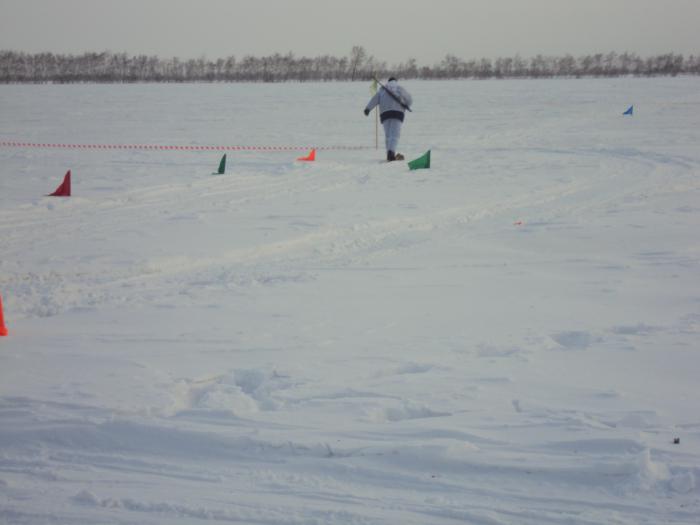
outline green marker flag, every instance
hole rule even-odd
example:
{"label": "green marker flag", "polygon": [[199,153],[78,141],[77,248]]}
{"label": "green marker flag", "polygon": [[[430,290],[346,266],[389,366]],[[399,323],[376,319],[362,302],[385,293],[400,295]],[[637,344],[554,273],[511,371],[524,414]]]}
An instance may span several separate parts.
{"label": "green marker flag", "polygon": [[429,149],[425,154],[418,158],[408,163],[410,170],[422,169],[426,169],[430,168],[430,164],[431,152]]}
{"label": "green marker flag", "polygon": [[224,154],[220,162],[217,173],[214,173],[220,175],[225,173],[226,159],[226,154]]}

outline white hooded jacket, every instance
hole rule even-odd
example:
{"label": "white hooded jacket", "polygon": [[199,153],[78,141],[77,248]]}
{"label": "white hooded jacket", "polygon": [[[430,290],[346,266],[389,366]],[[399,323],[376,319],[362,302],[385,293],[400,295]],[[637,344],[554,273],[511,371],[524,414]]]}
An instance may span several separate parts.
{"label": "white hooded jacket", "polygon": [[[397,119],[403,122],[404,118],[405,107],[411,107],[412,101],[412,97],[404,88],[400,86],[396,80],[390,80],[384,88],[380,88],[376,94],[371,98],[366,107],[366,111],[370,111],[379,104],[380,118],[382,122],[391,118]],[[389,90],[396,98],[385,91]],[[397,97],[403,104],[396,100]]]}

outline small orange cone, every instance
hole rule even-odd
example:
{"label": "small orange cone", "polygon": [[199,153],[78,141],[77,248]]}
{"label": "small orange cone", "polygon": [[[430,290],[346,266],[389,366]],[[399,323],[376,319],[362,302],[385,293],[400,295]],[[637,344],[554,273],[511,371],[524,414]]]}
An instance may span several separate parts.
{"label": "small orange cone", "polygon": [[315,159],[316,149],[312,149],[309,154],[305,157],[300,157],[296,160],[301,161],[315,161]]}
{"label": "small orange cone", "polygon": [[5,325],[4,320],[2,304],[2,298],[0,294],[0,336],[7,336],[9,332],[8,331]]}

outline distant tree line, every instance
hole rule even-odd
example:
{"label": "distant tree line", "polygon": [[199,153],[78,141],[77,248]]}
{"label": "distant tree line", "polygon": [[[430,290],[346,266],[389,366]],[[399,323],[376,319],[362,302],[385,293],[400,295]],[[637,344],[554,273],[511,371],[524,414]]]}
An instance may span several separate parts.
{"label": "distant tree line", "polygon": [[86,82],[109,83],[144,82],[237,82],[338,81],[369,80],[375,74],[382,78],[392,75],[405,79],[467,79],[643,76],[675,76],[681,74],[700,75],[700,55],[685,56],[672,53],[643,58],[633,53],[601,53],[576,57],[569,55],[560,56],[510,57],[491,59],[465,60],[450,54],[434,66],[420,66],[414,58],[390,67],[367,53],[362,46],[354,46],[347,57],[324,55],[312,58],[298,57],[291,53],[258,57],[248,56],[238,59],[234,56],[212,60],[203,58],[185,60],[174,58],[106,52],[74,55],[45,52],[32,54],[8,50],[0,50],[0,83],[63,83]]}

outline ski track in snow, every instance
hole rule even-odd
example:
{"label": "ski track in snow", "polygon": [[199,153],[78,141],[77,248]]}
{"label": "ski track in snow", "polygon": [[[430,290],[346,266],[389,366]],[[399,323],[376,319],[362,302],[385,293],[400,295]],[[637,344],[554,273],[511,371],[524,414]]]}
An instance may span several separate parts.
{"label": "ski track in snow", "polygon": [[[556,216],[566,213],[573,216],[597,213],[600,209],[586,209],[589,204],[563,210],[556,208],[559,202],[574,199],[591,188],[591,183],[570,182],[554,189],[524,190],[524,194],[492,202],[436,210],[426,215],[411,213],[386,219],[345,224],[309,224],[299,233],[277,242],[266,242],[209,256],[192,257],[181,255],[143,261],[133,260],[131,266],[113,275],[90,275],[88,271],[66,275],[50,270],[46,273],[7,274],[4,279],[8,284],[24,281],[24,287],[30,290],[52,286],[68,287],[76,299],[89,296],[89,306],[109,301],[114,294],[113,289],[125,286],[160,287],[160,279],[187,276],[193,279],[217,279],[230,268],[253,265],[296,266],[304,267],[361,264],[379,252],[398,251],[417,243],[424,242],[438,231],[471,227],[472,222],[491,220],[496,216],[518,216],[522,206],[552,208],[554,217],[540,220],[538,226],[556,223]],[[298,195],[308,195],[320,192],[343,192],[351,189],[353,168],[345,168],[332,174],[334,179],[324,184],[320,179],[328,180],[328,173],[315,173],[299,184],[299,173],[293,172],[282,182],[275,181],[263,182],[251,187],[237,179],[226,183],[234,188],[214,190],[210,181],[202,182],[203,190],[192,183],[147,190],[139,194],[98,203],[86,203],[87,213],[81,217],[81,209],[70,207],[47,225],[42,225],[42,236],[46,243],[59,243],[75,234],[73,225],[108,220],[110,214],[130,214],[147,209],[147,215],[134,218],[134,224],[123,225],[121,230],[105,232],[91,227],[91,234],[96,241],[132,234],[140,235],[139,223],[151,224],[164,215],[166,221],[199,223],[203,214],[196,206],[207,201],[207,214],[216,214],[232,207],[239,208],[246,203],[260,195],[262,201],[286,200]],[[19,239],[25,238],[38,224],[16,218],[3,221],[4,228]],[[59,312],[45,305],[46,297],[38,298],[39,304],[28,306],[40,315],[52,315]],[[173,203],[167,197],[182,194],[189,195],[176,201],[176,206],[184,210],[193,206],[197,211],[172,213]],[[257,278],[244,275],[238,278],[248,282]],[[35,238],[34,244],[42,244],[42,238]],[[626,195],[615,197],[619,201],[625,199]],[[287,278],[271,276],[271,280]],[[34,214],[35,210],[28,210],[27,215]],[[74,302],[73,307],[85,306]],[[698,259],[688,261],[696,265]]]}
{"label": "ski track in snow", "polygon": [[[0,149],[0,287],[11,337],[0,339],[0,523],[139,523],[374,524],[378,523],[569,524],[692,524],[700,517],[700,418],[697,414],[700,319],[698,224],[700,98],[696,79],[660,79],[415,83],[411,90],[417,102],[401,141],[409,159],[433,147],[432,170],[409,172],[403,163],[380,164],[374,152],[322,151],[314,164],[295,163],[295,152],[230,154],[226,176],[212,176],[217,154],[185,152],[112,152]],[[325,117],[327,109],[364,104],[356,83],[299,86],[261,86],[257,96],[239,86],[0,86],[0,99],[16,101],[0,133],[2,139],[148,143],[151,133],[184,145],[195,137],[212,144],[233,132],[253,143],[312,143],[324,137],[352,145],[367,139],[369,121],[337,109],[348,127],[340,130]],[[246,108],[270,95],[290,97],[274,135]],[[43,197],[73,168],[73,198],[56,200]],[[143,110],[126,123],[119,112],[135,96]],[[632,94],[637,102],[634,119],[620,117]],[[231,121],[213,117],[220,107],[230,107]],[[317,107],[304,102],[315,93],[323,95]],[[174,114],[154,112],[165,103]],[[107,91],[113,105],[98,102]]]}

